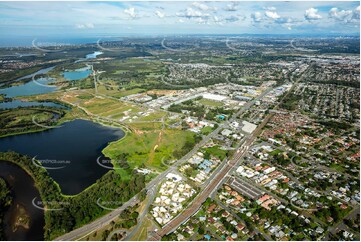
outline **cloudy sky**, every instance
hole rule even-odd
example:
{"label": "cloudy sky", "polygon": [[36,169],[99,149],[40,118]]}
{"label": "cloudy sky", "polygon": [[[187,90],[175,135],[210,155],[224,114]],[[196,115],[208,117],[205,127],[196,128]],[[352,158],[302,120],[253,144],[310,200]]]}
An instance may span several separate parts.
{"label": "cloudy sky", "polygon": [[0,2],[0,31],[3,36],[35,36],[43,34],[52,35],[78,35],[89,36],[94,35],[161,34],[259,34],[359,34],[360,22],[360,7],[358,1],[336,2],[332,1],[312,2],[307,1],[303,2],[203,2],[198,1],[176,2],[169,2],[163,1],[159,2],[96,2]]}

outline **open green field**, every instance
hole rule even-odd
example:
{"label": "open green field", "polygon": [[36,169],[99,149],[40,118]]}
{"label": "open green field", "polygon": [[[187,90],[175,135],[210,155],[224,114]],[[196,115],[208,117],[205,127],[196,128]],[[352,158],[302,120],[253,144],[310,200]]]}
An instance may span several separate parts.
{"label": "open green field", "polygon": [[121,112],[127,110],[127,106],[126,105],[122,105],[117,101],[109,99],[96,97],[85,101],[80,102],[79,105],[85,108],[92,113],[101,115],[103,113],[107,113],[108,111],[112,111],[119,108],[119,112]]}
{"label": "open green field", "polygon": [[215,107],[219,107],[223,105],[223,103],[221,102],[219,102],[207,99],[202,98],[202,100],[201,98],[198,102],[206,106]]}
{"label": "open green field", "polygon": [[206,135],[207,135],[213,131],[215,129],[209,126],[206,127],[203,127],[201,130],[201,134]]}
{"label": "open green field", "polygon": [[205,152],[205,156],[211,155],[212,156],[219,158],[221,160],[225,159],[227,155],[228,151],[220,149],[220,147],[218,146],[214,146],[212,147],[211,147],[203,149]]}
{"label": "open green field", "polygon": [[152,221],[147,217],[146,216],[142,222],[142,226],[139,233],[135,235],[132,239],[132,241],[147,241],[148,233],[148,228],[150,231],[153,226],[154,228]]}
{"label": "open green field", "polygon": [[92,114],[114,119],[115,120],[120,120],[126,122],[133,122],[131,121],[141,122],[146,121],[144,122],[160,121],[162,117],[166,116],[166,112],[148,109],[138,105],[123,101],[112,98],[101,96],[95,96],[87,91],[75,91],[69,92],[63,96],[64,100],[73,104],[81,107],[87,110]]}
{"label": "open green field", "polygon": [[[34,107],[18,108],[7,110],[0,110],[0,137],[2,136],[13,135],[23,133],[41,131],[45,129],[40,125],[49,126],[53,126],[59,123],[61,118],[65,116],[65,110],[49,107]],[[36,123],[41,124],[36,126]],[[58,118],[54,117],[58,116]]]}
{"label": "open green field", "polygon": [[195,144],[195,134],[189,131],[175,130],[165,129],[160,134],[160,130],[146,131],[131,132],[122,140],[112,143],[103,150],[103,153],[114,161],[125,158],[131,168],[145,166],[149,168],[154,168],[158,170],[163,170],[167,167],[163,163],[174,159],[174,152],[182,150],[186,143],[186,142]]}
{"label": "open green field", "polygon": [[97,64],[93,67],[97,70],[101,70],[105,72],[101,76],[101,81],[106,83],[109,81],[120,84],[124,87],[129,87],[129,84],[135,84],[143,83],[149,78],[153,78],[159,74],[162,68],[163,64],[158,60],[153,59],[151,60],[144,58],[129,58],[121,60],[114,60],[110,62],[105,62]]}
{"label": "open green field", "polygon": [[149,131],[160,130],[162,127],[162,123],[160,122],[142,122],[140,123],[132,123],[126,124],[129,126],[137,130],[145,131]]}
{"label": "open green field", "polygon": [[[111,81],[106,81],[108,82],[104,83],[105,85],[99,84],[98,85],[98,93],[117,98],[125,97],[126,96],[140,93],[145,91],[145,89],[140,88],[136,87],[131,89],[122,89],[118,90],[118,89],[115,82]],[[112,86],[104,86],[106,85],[111,85]]]}
{"label": "open green field", "polygon": [[145,113],[143,113],[145,114],[141,116],[136,120],[139,121],[148,121],[159,120],[167,114],[166,112],[162,111],[149,111]]}

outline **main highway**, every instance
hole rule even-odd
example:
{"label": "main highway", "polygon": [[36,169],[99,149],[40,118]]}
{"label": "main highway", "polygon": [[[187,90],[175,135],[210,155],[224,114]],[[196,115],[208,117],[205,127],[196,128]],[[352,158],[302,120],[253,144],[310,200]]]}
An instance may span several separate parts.
{"label": "main highway", "polygon": [[[249,148],[254,141],[261,132],[263,128],[271,118],[275,114],[271,113],[266,116],[261,124],[255,130],[252,135],[248,136],[244,142],[240,147],[231,160],[225,164],[222,163],[223,167],[220,170],[205,187],[197,196],[192,202],[191,205],[178,215],[161,229],[159,231],[155,231],[149,239],[154,241],[159,240],[164,236],[172,232],[178,228],[182,224],[186,222],[192,215],[196,213],[207,198],[212,195],[217,188],[224,182],[228,175],[232,170],[237,168],[241,161],[241,159],[247,152]],[[257,100],[261,99],[270,92],[272,88],[269,88],[261,94],[258,98],[253,100],[249,102],[232,117],[228,122],[231,122],[244,111],[249,109]],[[284,99],[292,90],[302,77],[302,76],[295,81],[293,83],[291,88],[275,107],[274,109],[278,109],[279,105]]]}
{"label": "main highway", "polygon": [[172,232],[191,217],[201,206],[205,201],[218,186],[221,183],[227,178],[227,174],[234,168],[238,166],[241,161],[241,158],[245,155],[249,148],[270,118],[273,114],[269,114],[253,133],[251,136],[247,137],[245,142],[243,144],[234,155],[232,159],[229,162],[225,163],[223,167],[216,175],[198,195],[192,202],[191,205],[169,223],[160,230],[153,234],[153,237],[150,238],[150,240],[158,240],[162,237]]}
{"label": "main highway", "polygon": [[[212,138],[218,134],[220,130],[226,127],[244,112],[251,108],[255,103],[269,93],[274,88],[269,87],[254,99],[248,102],[236,113],[227,121],[223,123],[211,133],[203,138],[194,148],[183,157],[172,165],[165,171],[160,174],[146,185],[144,189],[149,190],[153,189],[161,183],[169,173],[175,172],[178,166],[184,163],[188,160],[204,145]],[[54,239],[58,241],[67,241],[79,239],[107,225],[116,218],[127,208],[134,205],[139,201],[138,194],[118,208],[90,223]],[[209,183],[207,187],[203,190],[202,194],[209,194],[207,195],[199,196],[198,202],[193,203],[192,207],[201,205],[200,201],[206,198],[213,189],[215,185],[221,181],[223,177],[240,159],[244,152],[244,151],[235,154],[234,158],[226,164],[225,168],[216,176],[213,181]],[[253,142],[249,142],[255,137],[253,134],[252,138],[245,142],[243,146],[248,146]],[[169,226],[177,223],[172,221]],[[150,204],[152,201],[148,200]]]}

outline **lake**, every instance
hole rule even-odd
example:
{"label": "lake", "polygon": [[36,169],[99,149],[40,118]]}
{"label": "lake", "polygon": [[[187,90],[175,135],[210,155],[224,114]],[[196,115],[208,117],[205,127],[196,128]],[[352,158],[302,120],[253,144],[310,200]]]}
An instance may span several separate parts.
{"label": "lake", "polygon": [[51,102],[45,102],[29,101],[13,100],[9,102],[0,102],[0,109],[8,109],[20,107],[39,106],[51,107],[60,108],[69,109],[69,108],[63,105],[57,103]]}
{"label": "lake", "polygon": [[107,146],[109,142],[116,141],[125,136],[125,134],[121,129],[106,127],[90,121],[77,119],[63,124],[60,128],[55,128],[40,132],[5,137],[0,139],[0,152],[11,150],[31,157],[35,157],[45,166],[49,168],[48,171],[50,175],[60,186],[62,193],[69,195],[74,195],[79,193],[89,186],[106,173],[109,169],[102,167],[97,164],[97,158],[102,155],[101,151]]}
{"label": "lake", "polygon": [[[56,91],[57,87],[50,84],[56,80],[52,78],[39,78],[34,80],[33,80],[23,84],[9,87],[0,89],[0,94],[5,94],[7,97],[12,98],[22,96],[28,96],[33,95],[44,94]],[[84,67],[73,71],[69,71],[63,72],[63,75],[66,80],[71,81],[83,79],[89,76],[92,72],[89,67]],[[28,75],[18,78],[12,82],[17,82],[26,79],[34,77],[37,75],[45,74],[54,69],[56,67],[54,66],[45,68]],[[97,52],[97,51],[91,54],[87,54],[84,60],[96,58],[98,54],[99,55],[103,54],[103,52]]]}
{"label": "lake", "polygon": [[88,77],[92,72],[93,71],[88,68],[90,67],[84,67],[86,68],[81,68],[74,71],[67,71],[63,73],[63,75],[66,80],[71,81],[83,79]]}
{"label": "lake", "polygon": [[94,59],[95,58],[99,55],[103,54],[103,52],[97,51],[95,51],[95,52],[91,54],[87,54],[86,57],[86,59]]}
{"label": "lake", "polygon": [[43,94],[55,91],[58,87],[49,86],[45,86],[49,83],[54,81],[54,79],[48,78],[40,78],[35,81],[37,82],[31,81],[21,85],[13,86],[6,88],[0,89],[0,94],[5,94],[7,97],[12,98],[20,96],[28,96],[32,95]]}
{"label": "lake", "polygon": [[[5,213],[4,222],[5,220],[5,226],[4,230],[7,240],[15,240],[19,241],[34,240],[44,240],[44,232],[43,228],[45,223],[43,210],[36,208],[32,205],[32,201],[35,197],[40,198],[40,195],[35,186],[34,180],[22,169],[18,166],[9,162],[4,161],[0,161],[0,177],[4,178],[8,185],[10,186],[13,197],[13,203]],[[26,213],[30,219],[29,228],[20,227],[14,232],[12,228],[15,223],[20,206],[25,209]]]}
{"label": "lake", "polygon": [[51,66],[53,67],[49,67],[47,68],[41,69],[31,74],[23,76],[12,81],[9,82],[17,82],[28,78],[32,78],[34,76],[42,74],[45,74],[51,70],[55,68],[55,66]]}

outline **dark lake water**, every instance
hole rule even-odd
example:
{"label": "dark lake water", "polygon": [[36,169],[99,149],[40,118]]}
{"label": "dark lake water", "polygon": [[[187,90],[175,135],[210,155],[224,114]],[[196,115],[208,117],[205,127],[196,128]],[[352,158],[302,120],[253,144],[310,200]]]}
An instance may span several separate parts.
{"label": "dark lake water", "polygon": [[[49,68],[45,68],[38,71],[32,74],[24,76],[13,81],[16,82],[27,78],[31,78],[35,75],[34,79],[24,84],[9,87],[0,89],[0,94],[5,94],[7,97],[12,98],[22,96],[28,96],[33,95],[44,94],[56,91],[58,88],[50,84],[56,80],[52,78],[36,78],[36,75],[45,74],[55,68],[50,66]],[[90,75],[92,71],[87,67],[79,69],[72,71],[67,71],[63,73],[64,78],[69,81],[84,79]],[[96,52],[88,55],[92,57],[87,57],[86,59],[96,58],[101,52]]]}
{"label": "dark lake water", "polygon": [[[13,202],[5,214],[5,227],[4,229],[7,240],[15,240],[19,241],[30,240],[44,240],[43,234],[44,234],[43,228],[45,223],[43,210],[36,208],[32,205],[32,201],[35,197],[40,198],[40,195],[34,184],[34,180],[23,170],[18,166],[6,161],[0,161],[0,177],[4,178],[9,186],[10,186],[13,198]],[[30,218],[29,230],[22,227],[20,227],[14,232],[12,228],[16,219],[17,204],[18,205],[22,206],[26,211]]]}
{"label": "dark lake water", "polygon": [[45,166],[54,169],[47,169],[50,175],[60,186],[63,193],[69,195],[74,195],[79,193],[92,184],[109,170],[97,164],[97,158],[102,155],[101,151],[106,147],[109,142],[117,140],[124,137],[124,132],[120,129],[107,127],[85,120],[75,120],[70,122],[64,123],[62,127],[48,130],[42,132],[25,134],[0,138],[0,151],[6,151],[11,150],[31,157],[35,157]]}
{"label": "dark lake water", "polygon": [[91,74],[92,71],[87,67],[79,69],[78,69],[74,71],[67,71],[63,73],[64,78],[69,81],[71,81],[83,79],[87,77]]}
{"label": "dark lake water", "polygon": [[86,55],[86,59],[93,59],[97,57],[99,55],[103,54],[103,52],[97,51],[93,52],[92,54],[88,54]]}
{"label": "dark lake water", "polygon": [[27,101],[13,100],[9,102],[0,102],[0,109],[8,109],[20,107],[38,106],[42,106],[60,108],[69,109],[69,108],[63,105],[57,103],[51,102],[43,102],[31,101]]}
{"label": "dark lake water", "polygon": [[14,80],[13,82],[17,82],[27,78],[30,78],[35,75],[36,77],[36,75],[45,74],[49,72],[51,70],[55,68],[55,66],[51,66],[53,67],[49,67],[47,68],[41,69],[31,74],[23,76]]}
{"label": "dark lake water", "polygon": [[20,96],[27,96],[41,94],[49,93],[54,91],[58,89],[57,88],[50,85],[48,87],[47,84],[53,82],[54,80],[55,79],[47,78],[40,78],[35,80],[37,82],[31,81],[30,81],[24,84],[16,86],[12,86],[7,88],[0,89],[0,94],[4,94],[8,97],[12,98]]}

